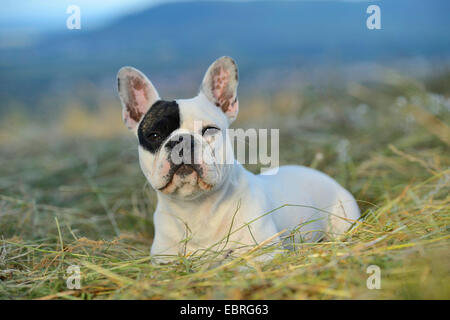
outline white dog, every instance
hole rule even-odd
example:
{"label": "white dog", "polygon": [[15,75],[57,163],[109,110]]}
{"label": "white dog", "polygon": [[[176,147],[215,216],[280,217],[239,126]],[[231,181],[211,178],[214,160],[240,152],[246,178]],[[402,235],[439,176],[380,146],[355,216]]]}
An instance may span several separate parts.
{"label": "white dog", "polygon": [[[234,159],[231,143],[226,131],[238,114],[239,107],[237,97],[238,73],[236,64],[230,57],[222,57],[214,62],[208,69],[203,79],[199,94],[195,98],[170,101],[161,100],[155,88],[145,75],[132,67],[123,67],[118,74],[118,90],[123,108],[123,119],[127,127],[137,135],[140,167],[157,194],[158,202],[154,215],[155,237],[151,250],[151,256],[161,256],[185,254],[211,249],[221,249],[232,250],[261,243],[269,238],[271,244],[295,229],[295,241],[317,241],[326,234],[339,235],[346,231],[360,215],[356,202],[352,195],[334,180],[325,174],[309,168],[298,166],[284,166],[279,168],[276,174],[256,175],[248,171]],[[173,154],[183,157],[181,161],[174,161]]]}

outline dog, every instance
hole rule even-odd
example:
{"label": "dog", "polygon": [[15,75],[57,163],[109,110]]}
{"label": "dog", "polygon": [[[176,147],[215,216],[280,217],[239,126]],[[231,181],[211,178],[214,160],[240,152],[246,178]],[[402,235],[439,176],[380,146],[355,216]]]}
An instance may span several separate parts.
{"label": "dog", "polygon": [[[283,166],[263,175],[256,175],[246,170],[234,157],[230,139],[226,131],[238,115],[239,105],[237,97],[238,67],[231,57],[221,57],[209,66],[203,79],[198,95],[194,98],[169,101],[161,99],[153,84],[143,73],[132,67],[122,67],[117,74],[118,92],[122,106],[123,123],[137,136],[140,168],[156,193],[158,202],[154,215],[155,236],[150,252],[152,257],[171,257],[218,249],[228,252],[263,244],[281,243],[289,247],[290,242],[319,241],[326,235],[338,236],[346,232],[360,216],[359,208],[353,196],[329,176],[314,169],[295,165]],[[173,161],[174,154],[183,158]],[[289,235],[295,229],[294,240]]]}

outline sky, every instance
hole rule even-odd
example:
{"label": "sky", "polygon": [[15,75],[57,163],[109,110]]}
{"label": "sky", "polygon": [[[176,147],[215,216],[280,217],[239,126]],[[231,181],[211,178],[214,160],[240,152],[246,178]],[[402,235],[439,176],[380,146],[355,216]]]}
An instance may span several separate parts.
{"label": "sky", "polygon": [[[78,32],[88,32],[99,28],[122,16],[158,5],[170,2],[193,1],[216,1],[214,0],[1,0],[0,21],[0,50],[6,48],[14,48],[28,46],[38,41],[44,36],[49,33],[54,33],[65,32],[67,29],[67,21],[71,14],[67,12],[69,6],[76,5],[80,8],[81,22],[81,30]],[[286,1],[332,1],[355,2],[376,2],[382,0],[283,0]],[[238,2],[251,1],[266,1],[264,0],[221,0],[224,1],[234,1]]]}
{"label": "sky", "polygon": [[[170,2],[191,1],[197,0],[1,0],[0,21],[0,49],[27,46],[38,41],[41,37],[50,32],[51,33],[65,32],[67,29],[66,22],[71,14],[66,12],[70,5],[76,5],[80,8],[81,20],[81,32],[88,32],[108,24],[110,22],[124,15],[152,7],[161,4]],[[369,2],[378,0],[284,0],[287,1],[362,1]],[[224,0],[227,1],[256,1],[254,0]]]}
{"label": "sky", "polygon": [[[177,0],[2,0],[0,15],[0,26],[3,31],[39,31],[56,30],[59,28],[65,28],[65,21],[69,15],[66,12],[68,5],[78,5],[81,10],[82,18],[89,21],[89,26],[93,28],[97,27],[119,16],[166,2],[174,2]],[[368,0],[333,0],[336,1],[370,1]],[[230,0],[233,1],[250,1],[248,0]]]}
{"label": "sky", "polygon": [[17,31],[34,29],[37,31],[56,30],[60,27],[65,29],[65,21],[69,15],[65,12],[70,5],[78,5],[81,10],[82,19],[90,20],[89,26],[95,27],[105,23],[121,15],[138,10],[144,9],[162,2],[164,0],[64,0],[2,0],[2,8],[0,11],[0,25],[3,30]]}

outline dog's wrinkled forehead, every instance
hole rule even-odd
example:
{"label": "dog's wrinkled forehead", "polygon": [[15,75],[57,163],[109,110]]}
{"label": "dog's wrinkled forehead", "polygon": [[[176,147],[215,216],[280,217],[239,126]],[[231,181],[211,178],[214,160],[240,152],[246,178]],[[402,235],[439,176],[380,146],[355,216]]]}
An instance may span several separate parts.
{"label": "dog's wrinkled forehead", "polygon": [[203,95],[200,95],[190,99],[180,99],[176,100],[179,106],[181,122],[180,128],[195,132],[198,127],[203,127],[212,125],[220,127],[222,129],[228,127],[228,123],[227,118],[223,112],[213,104]]}
{"label": "dog's wrinkled forehead", "polygon": [[180,128],[180,111],[178,103],[174,101],[157,100],[150,108],[143,118],[140,124],[137,132],[140,145],[149,152],[153,153],[157,152],[166,139],[170,136],[172,132]]}

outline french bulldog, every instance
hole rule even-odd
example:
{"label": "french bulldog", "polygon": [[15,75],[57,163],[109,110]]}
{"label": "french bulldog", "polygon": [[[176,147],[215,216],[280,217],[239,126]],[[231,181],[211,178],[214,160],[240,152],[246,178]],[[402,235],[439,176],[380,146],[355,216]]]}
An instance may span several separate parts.
{"label": "french bulldog", "polygon": [[[245,169],[234,157],[232,145],[227,133],[228,128],[238,115],[239,105],[237,97],[238,67],[231,57],[221,57],[211,64],[204,76],[198,95],[193,98],[168,101],[161,99],[153,84],[143,73],[131,67],[122,67],[117,76],[118,92],[122,106],[122,116],[126,126],[136,135],[138,142],[139,163],[143,173],[156,193],[158,201],[154,216],[155,235],[151,250],[151,257],[170,257],[214,250],[222,250],[229,252],[258,245],[280,243],[286,247],[290,242],[318,241],[324,237],[340,235],[347,231],[361,215],[354,197],[334,180],[325,174],[310,168],[294,165],[282,166],[264,174],[256,175]],[[174,154],[180,157],[174,161]]]}

